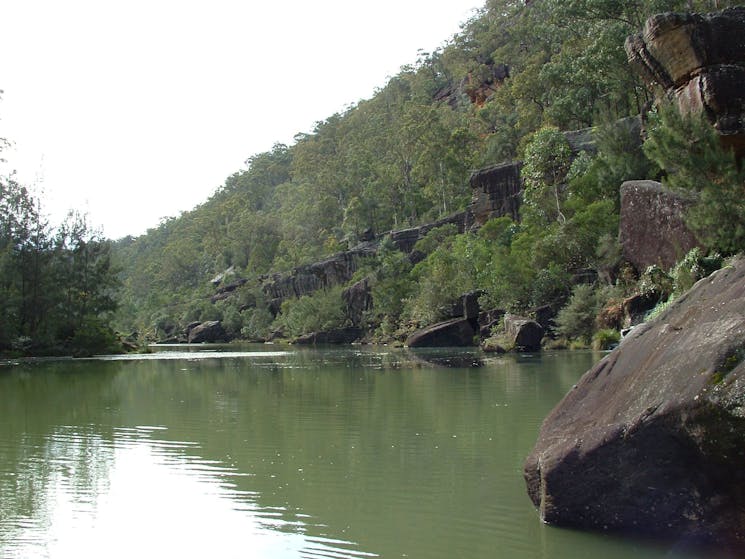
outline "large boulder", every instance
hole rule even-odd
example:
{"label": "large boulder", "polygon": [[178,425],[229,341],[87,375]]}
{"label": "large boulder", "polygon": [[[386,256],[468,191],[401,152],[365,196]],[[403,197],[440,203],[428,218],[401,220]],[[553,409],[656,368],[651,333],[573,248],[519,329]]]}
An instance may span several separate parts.
{"label": "large boulder", "polygon": [[467,347],[477,345],[474,340],[478,330],[476,321],[471,319],[456,318],[451,320],[435,324],[420,330],[414,333],[406,340],[405,345],[412,348],[419,347]]}
{"label": "large boulder", "polygon": [[504,318],[505,336],[509,345],[517,351],[524,352],[532,352],[539,351],[541,347],[541,342],[545,333],[543,327],[537,322],[529,318],[520,316],[507,314]]}
{"label": "large boulder", "polygon": [[228,337],[220,321],[206,321],[192,327],[188,331],[188,343],[212,343],[228,341]]}
{"label": "large boulder", "polygon": [[702,280],[654,320],[634,328],[620,346],[587,372],[543,422],[537,442],[525,464],[524,471],[528,492],[544,521],[562,526],[627,533],[714,544],[729,548],[741,557],[745,552],[745,323],[745,258],[739,258],[731,265]]}
{"label": "large boulder", "polygon": [[685,215],[687,210],[696,200],[695,193],[666,187],[658,182],[649,180],[623,182],[621,189],[621,204],[619,230],[619,239],[623,257],[641,272],[651,265],[657,265],[666,270],[671,267],[693,248],[701,245],[686,223]]}
{"label": "large boulder", "polygon": [[625,46],[630,63],[647,82],[675,101],[682,110],[700,112],[707,115],[722,135],[723,143],[735,147],[742,156],[745,145],[745,62],[745,6],[709,14],[673,13],[658,14],[648,19],[641,33],[627,38]]}

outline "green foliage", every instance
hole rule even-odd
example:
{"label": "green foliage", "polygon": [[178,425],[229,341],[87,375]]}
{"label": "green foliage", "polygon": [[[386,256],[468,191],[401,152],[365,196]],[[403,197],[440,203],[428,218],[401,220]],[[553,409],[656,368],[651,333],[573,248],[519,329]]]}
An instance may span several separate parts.
{"label": "green foliage", "polygon": [[83,216],[72,212],[57,230],[53,230],[42,217],[40,201],[36,199],[12,177],[0,178],[0,302],[0,351],[11,349],[37,353],[71,353],[80,355],[113,350],[115,337],[109,323],[116,306],[114,294],[118,284],[111,261],[111,244],[90,228]]}
{"label": "green foliage", "polygon": [[466,233],[449,238],[440,243],[426,259],[415,266],[411,274],[416,286],[415,294],[407,301],[405,312],[408,318],[417,324],[424,325],[430,324],[448,316],[453,305],[463,294],[473,291],[479,287],[489,273],[489,266],[492,256],[492,251],[485,239],[476,235]]}
{"label": "green foliage", "polygon": [[420,239],[414,246],[414,250],[428,255],[435,251],[440,246],[459,233],[455,224],[447,224],[439,227],[434,228],[427,233],[424,238]]}
{"label": "green foliage", "polygon": [[620,334],[617,330],[611,329],[601,329],[594,333],[592,339],[592,347],[596,350],[606,350],[611,349],[617,345],[621,338]]}
{"label": "green foliage", "polygon": [[524,180],[523,200],[525,205],[525,219],[543,223],[550,223],[554,221],[565,222],[566,218],[562,210],[562,186],[570,169],[571,161],[571,149],[565,137],[558,129],[551,127],[544,127],[532,135],[525,149],[524,158],[524,164],[521,171],[521,175]]}
{"label": "green foliage", "polygon": [[[221,317],[232,330],[257,339],[269,334],[268,313],[261,303],[245,311],[208,303],[210,279],[232,265],[240,276],[254,280],[266,273],[292,269],[391,230],[430,222],[465,208],[472,193],[467,180],[472,169],[524,155],[525,195],[520,224],[503,217],[486,224],[477,234],[456,235],[452,226],[433,231],[416,246],[427,258],[413,269],[405,256],[384,246],[377,259],[380,269],[368,266],[358,274],[370,278],[375,306],[367,318],[390,333],[436,319],[453,299],[474,288],[485,291],[483,304],[518,311],[547,303],[558,309],[569,297],[573,278],[591,268],[609,281],[618,262],[616,235],[619,205],[618,186],[625,179],[653,177],[660,170],[640,153],[637,129],[630,120],[618,126],[617,119],[638,114],[651,97],[628,68],[622,40],[630,33],[639,31],[647,16],[662,11],[685,9],[688,2],[673,0],[544,0],[537,2],[490,0],[447,44],[404,67],[370,97],[316,124],[312,131],[297,135],[292,146],[279,144],[248,159],[246,168],[234,173],[208,201],[191,211],[165,221],[138,239],[122,239],[114,246],[114,262],[122,267],[122,291],[117,323],[124,330],[163,331],[163,316],[182,327],[185,320]],[[742,224],[739,190],[729,189],[701,189],[701,196],[714,211],[690,217],[711,245],[724,252],[739,247]],[[594,126],[598,154],[573,157],[561,130]],[[716,223],[715,215],[726,216],[726,226]],[[22,333],[1,333],[7,340]],[[12,298],[0,303],[16,308]]]}
{"label": "green foliage", "polygon": [[660,300],[666,300],[672,293],[674,288],[673,279],[667,272],[656,265],[651,265],[642,274],[639,280],[638,285],[639,292],[644,295],[654,295]]}
{"label": "green foliage", "polygon": [[722,147],[721,139],[704,115],[695,114],[683,115],[673,106],[666,106],[651,114],[647,141],[644,145],[645,153],[668,173],[666,180],[672,186],[700,192],[700,201],[689,210],[688,221],[699,238],[710,249],[726,254],[731,254],[745,249],[745,171],[739,167],[732,151]]}
{"label": "green foliage", "polygon": [[378,251],[378,268],[372,275],[372,296],[374,303],[372,322],[385,325],[385,335],[391,336],[403,311],[405,301],[410,297],[416,284],[409,275],[412,269],[412,265],[406,255],[395,249],[389,237],[385,237]]}
{"label": "green foliage", "polygon": [[281,330],[290,337],[295,337],[305,334],[344,326],[346,319],[341,297],[342,287],[337,287],[319,291],[311,295],[303,296],[297,299],[290,299],[283,302],[281,312],[275,322],[274,327]]}
{"label": "green foliage", "polygon": [[593,335],[598,308],[598,303],[594,287],[588,284],[579,284],[574,287],[568,304],[560,310],[555,321],[557,325],[557,332],[565,337],[581,340],[585,343],[589,343]]}
{"label": "green foliage", "polygon": [[673,293],[675,296],[680,295],[689,289],[699,280],[709,275],[722,267],[724,261],[720,254],[715,253],[705,256],[700,249],[696,247],[687,253],[685,257],[674,266],[670,274],[673,281]]}

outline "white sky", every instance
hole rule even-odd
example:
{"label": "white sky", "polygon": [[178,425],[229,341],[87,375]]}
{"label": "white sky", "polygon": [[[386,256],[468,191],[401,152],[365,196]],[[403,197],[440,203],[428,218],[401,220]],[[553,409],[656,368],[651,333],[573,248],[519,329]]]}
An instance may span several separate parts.
{"label": "white sky", "polygon": [[404,65],[416,62],[418,48],[429,52],[450,39],[485,0],[381,0],[362,2],[335,0],[126,0],[0,0],[0,70],[0,135],[16,145],[4,155],[23,183],[36,187],[54,224],[59,222],[69,208],[88,212],[92,222],[113,238],[140,233],[157,225],[162,217],[177,215],[206,200],[250,155],[269,150],[276,141],[291,144],[296,133],[312,131],[314,124],[371,95]]}

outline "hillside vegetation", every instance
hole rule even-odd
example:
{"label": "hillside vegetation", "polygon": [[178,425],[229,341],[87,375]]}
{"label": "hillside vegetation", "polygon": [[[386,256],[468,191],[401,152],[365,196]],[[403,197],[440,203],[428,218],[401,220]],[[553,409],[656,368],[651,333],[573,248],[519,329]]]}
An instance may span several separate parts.
{"label": "hillside vegetation", "polygon": [[[490,0],[443,48],[423,53],[368,98],[318,123],[312,132],[297,135],[292,146],[277,144],[270,151],[253,155],[206,202],[191,211],[164,221],[141,237],[118,240],[113,249],[122,282],[116,326],[122,331],[136,330],[154,339],[166,337],[194,321],[220,320],[230,336],[261,340],[277,329],[288,335],[346,324],[340,296],[342,286],[285,303],[275,318],[261,289],[261,274],[288,270],[356,245],[362,239],[436,220],[464,209],[472,196],[468,181],[472,170],[511,159],[522,159],[524,187],[520,223],[500,217],[476,231],[460,234],[451,226],[434,229],[417,248],[423,259],[416,264],[386,243],[360,266],[355,279],[369,278],[375,307],[366,311],[367,337],[380,340],[394,339],[441,318],[443,305],[469,291],[481,290],[482,305],[521,312],[547,305],[557,312],[558,333],[587,341],[598,328],[618,326],[595,321],[600,310],[640,289],[637,275],[621,263],[617,246],[619,186],[626,179],[659,178],[671,159],[680,165],[680,154],[671,139],[692,133],[689,121],[660,113],[650,131],[653,141],[644,151],[630,130],[611,123],[642,112],[654,97],[630,70],[622,43],[629,34],[639,31],[648,15],[664,11],[708,10],[737,3],[669,0],[538,0],[530,1]],[[562,131],[596,127],[597,153],[571,154]],[[214,288],[210,280],[226,270],[247,281],[229,297],[211,303]],[[697,221],[711,248],[730,253],[742,248],[739,241],[727,244],[713,229],[721,226],[701,214]],[[714,158],[734,174],[727,180],[741,185],[732,157],[718,151]],[[664,281],[645,279],[651,291],[670,294],[675,277]],[[683,186],[702,188],[700,163]],[[694,132],[708,139],[714,133],[702,124]]]}

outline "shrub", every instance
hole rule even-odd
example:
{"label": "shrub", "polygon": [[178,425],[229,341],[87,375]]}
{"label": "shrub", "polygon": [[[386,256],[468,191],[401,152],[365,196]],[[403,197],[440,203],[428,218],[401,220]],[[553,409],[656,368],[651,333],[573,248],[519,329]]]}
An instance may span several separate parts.
{"label": "shrub", "polygon": [[700,191],[700,201],[688,210],[687,220],[701,241],[710,249],[729,254],[745,249],[745,170],[739,167],[733,151],[722,146],[719,135],[704,115],[695,114],[683,115],[671,104],[649,114],[648,138],[644,145],[644,152],[667,173],[667,182],[674,186]]}
{"label": "shrub", "polygon": [[713,253],[705,257],[699,248],[694,248],[680,261],[675,265],[670,274],[673,281],[673,291],[675,295],[681,294],[689,289],[699,280],[709,275],[720,268],[723,263],[723,257],[718,253]]}
{"label": "shrub", "polygon": [[594,350],[605,350],[612,349],[619,342],[621,337],[619,332],[614,329],[603,329],[598,331],[593,335],[592,346]]}
{"label": "shrub", "polygon": [[597,313],[597,299],[593,286],[588,284],[579,284],[573,288],[572,295],[567,305],[560,310],[555,321],[557,325],[557,332],[561,335],[588,343],[592,337]]}
{"label": "shrub", "polygon": [[339,286],[294,299],[283,301],[281,309],[281,313],[276,319],[274,325],[281,329],[288,335],[295,337],[312,332],[321,331],[344,326],[346,320],[341,293],[343,287]]}

